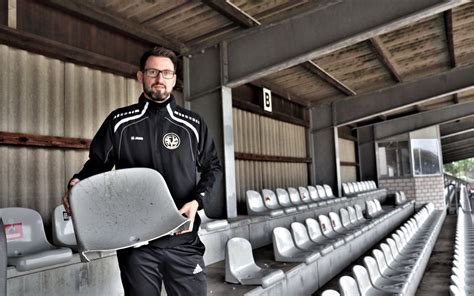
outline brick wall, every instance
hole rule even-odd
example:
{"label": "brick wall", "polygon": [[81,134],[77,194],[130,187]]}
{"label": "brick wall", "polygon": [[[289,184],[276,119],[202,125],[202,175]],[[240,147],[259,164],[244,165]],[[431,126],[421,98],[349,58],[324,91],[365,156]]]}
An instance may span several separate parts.
{"label": "brick wall", "polygon": [[379,180],[379,188],[385,188],[390,191],[394,191],[399,190],[404,191],[407,197],[413,199],[417,202],[417,206],[420,206],[431,201],[434,204],[436,209],[445,209],[444,198],[444,183],[443,176],[439,175],[440,176],[429,176],[410,178],[399,178],[383,179]]}
{"label": "brick wall", "polygon": [[416,201],[422,203],[432,202],[435,206],[436,209],[445,209],[444,192],[444,181],[443,176],[429,176],[425,177],[418,177],[414,178],[415,180],[416,197]]}
{"label": "brick wall", "polygon": [[407,198],[414,199],[416,196],[415,186],[415,182],[414,178],[391,178],[389,179],[383,179],[379,180],[379,187],[381,188],[385,188],[389,191],[404,191],[407,197]]}

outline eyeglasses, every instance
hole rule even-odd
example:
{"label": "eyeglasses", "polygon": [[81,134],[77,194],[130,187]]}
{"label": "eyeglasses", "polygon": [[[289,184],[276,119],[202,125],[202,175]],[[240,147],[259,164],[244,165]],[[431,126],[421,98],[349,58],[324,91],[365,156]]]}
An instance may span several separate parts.
{"label": "eyeglasses", "polygon": [[164,79],[172,79],[175,73],[175,72],[171,70],[160,70],[151,68],[149,69],[144,69],[143,71],[145,75],[149,77],[154,78],[158,77],[161,72]]}

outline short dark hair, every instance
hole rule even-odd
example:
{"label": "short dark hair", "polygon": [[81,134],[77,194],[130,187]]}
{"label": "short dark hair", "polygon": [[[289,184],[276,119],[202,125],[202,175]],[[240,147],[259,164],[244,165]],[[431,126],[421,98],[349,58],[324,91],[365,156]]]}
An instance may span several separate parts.
{"label": "short dark hair", "polygon": [[178,59],[176,55],[172,50],[162,47],[155,47],[143,53],[142,57],[140,59],[140,70],[144,70],[147,61],[149,57],[153,56],[158,57],[165,57],[169,58],[172,62],[174,66],[174,71],[176,72],[177,71],[177,67]]}

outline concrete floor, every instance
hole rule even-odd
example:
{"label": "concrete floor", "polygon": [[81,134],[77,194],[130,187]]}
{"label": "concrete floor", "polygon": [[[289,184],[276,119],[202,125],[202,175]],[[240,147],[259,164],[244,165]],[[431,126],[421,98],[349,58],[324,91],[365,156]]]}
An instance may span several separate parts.
{"label": "concrete floor", "polygon": [[451,271],[454,249],[455,234],[456,230],[457,215],[447,215],[446,219],[443,226],[425,271],[424,276],[417,290],[417,296],[425,296],[449,295],[449,290]]}

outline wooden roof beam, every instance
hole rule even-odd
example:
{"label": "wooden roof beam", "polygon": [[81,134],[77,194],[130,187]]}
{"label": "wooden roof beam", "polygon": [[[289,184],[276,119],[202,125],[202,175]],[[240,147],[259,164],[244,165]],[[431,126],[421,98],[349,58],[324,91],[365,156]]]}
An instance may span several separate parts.
{"label": "wooden roof beam", "polygon": [[453,33],[453,25],[452,14],[452,10],[448,10],[443,13],[447,43],[448,50],[450,59],[450,65],[453,69],[457,66],[457,62],[455,54],[454,44]]}
{"label": "wooden roof beam", "polygon": [[397,69],[397,67],[395,63],[391,58],[391,54],[380,39],[380,38],[376,36],[374,37],[369,39],[372,48],[373,48],[376,55],[378,59],[384,66],[388,71],[392,78],[397,82],[402,82],[403,80]]}
{"label": "wooden roof beam", "polygon": [[184,44],[172,38],[159,35],[154,31],[147,28],[139,24],[111,14],[106,11],[86,2],[75,0],[40,0],[41,3],[61,10],[76,16],[82,19],[106,26],[114,30],[127,35],[150,43],[164,46],[180,53],[186,50],[186,48]]}
{"label": "wooden roof beam", "polygon": [[302,64],[302,65],[305,69],[314,74],[324,81],[329,84],[333,87],[338,90],[342,93],[348,96],[353,96],[357,95],[356,92],[351,89],[343,83],[337,79],[329,73],[320,67],[315,63],[312,61],[308,61]]}
{"label": "wooden roof beam", "polygon": [[261,25],[261,23],[234,4],[229,1],[215,0],[203,0],[202,2],[220,14],[226,17],[235,23],[245,28],[255,27]]}

